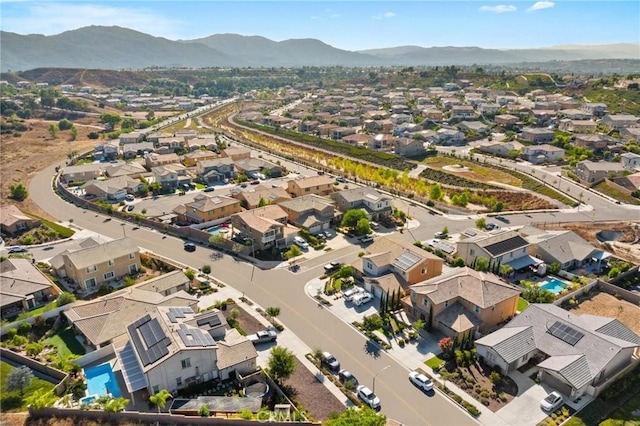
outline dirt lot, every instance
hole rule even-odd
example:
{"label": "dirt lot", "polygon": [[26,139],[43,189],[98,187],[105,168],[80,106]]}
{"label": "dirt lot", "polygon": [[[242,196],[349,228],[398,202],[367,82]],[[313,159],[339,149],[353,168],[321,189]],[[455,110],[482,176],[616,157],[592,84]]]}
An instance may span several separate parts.
{"label": "dirt lot", "polygon": [[577,308],[572,309],[571,312],[577,314],[590,314],[613,318],[617,319],[636,333],[640,335],[640,307],[626,301],[617,299],[613,296],[602,292],[595,295],[591,298],[579,304]]}
{"label": "dirt lot", "polygon": [[52,219],[28,198],[23,203],[8,199],[11,184],[23,183],[27,188],[32,174],[45,167],[55,163],[63,163],[67,158],[68,153],[72,151],[83,152],[91,150],[96,143],[96,140],[88,140],[89,132],[97,131],[98,118],[83,118],[74,121],[78,131],[77,140],[70,141],[70,131],[60,131],[55,139],[49,134],[48,128],[51,123],[57,123],[57,121],[25,120],[25,124],[31,129],[20,133],[22,135],[18,137],[8,134],[2,135],[0,158],[2,166],[0,170],[0,204],[11,203],[26,211]]}
{"label": "dirt lot", "polygon": [[[544,229],[549,230],[571,230],[595,246],[600,247],[612,253],[617,257],[628,260],[634,263],[640,263],[640,244],[631,244],[635,239],[634,227],[640,222],[618,222],[570,223],[549,223],[545,224]],[[597,239],[596,234],[601,230],[613,231],[621,233],[618,241],[612,242],[606,246]]]}

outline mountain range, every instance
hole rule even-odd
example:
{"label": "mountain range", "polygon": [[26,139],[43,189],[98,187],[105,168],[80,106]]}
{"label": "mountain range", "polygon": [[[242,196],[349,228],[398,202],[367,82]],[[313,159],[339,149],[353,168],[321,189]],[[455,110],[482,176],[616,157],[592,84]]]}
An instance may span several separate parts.
{"label": "mountain range", "polygon": [[640,44],[626,43],[588,46],[572,45],[533,49],[487,49],[479,47],[431,47],[407,46],[359,51],[349,51],[336,48],[316,39],[290,39],[278,42],[259,36],[245,36],[234,34],[218,34],[191,40],[171,40],[116,26],[89,26],[49,36],[31,34],[27,36],[0,30],[0,70],[4,72],[26,70],[43,67],[83,68],[92,69],[139,69],[153,67],[279,67],[330,66],[339,65],[348,67],[381,66],[412,66],[510,64],[526,62],[565,61],[588,59],[640,59]]}

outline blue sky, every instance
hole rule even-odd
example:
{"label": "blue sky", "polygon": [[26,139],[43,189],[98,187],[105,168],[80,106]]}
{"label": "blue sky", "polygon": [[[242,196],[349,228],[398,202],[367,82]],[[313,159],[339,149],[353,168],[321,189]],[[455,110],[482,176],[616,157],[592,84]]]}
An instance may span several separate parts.
{"label": "blue sky", "polygon": [[210,0],[174,1],[164,0],[142,1],[64,1],[0,0],[0,26],[1,30],[25,34],[40,34],[51,35],[89,25],[116,25],[171,39],[192,39],[220,33],[263,36],[276,41],[292,38],[316,38],[341,49],[356,50],[406,45],[431,46],[472,46],[500,48],[542,47],[567,44],[599,44],[623,42],[640,43],[640,1],[597,1],[545,0],[541,1],[505,0],[494,2],[477,0],[471,1],[310,1],[306,0],[274,1],[214,1]]}

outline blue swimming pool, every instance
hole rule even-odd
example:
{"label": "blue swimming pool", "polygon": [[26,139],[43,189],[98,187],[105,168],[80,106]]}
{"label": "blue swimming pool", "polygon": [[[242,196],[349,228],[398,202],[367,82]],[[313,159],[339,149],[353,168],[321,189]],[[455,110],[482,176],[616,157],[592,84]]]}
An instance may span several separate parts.
{"label": "blue swimming pool", "polygon": [[208,229],[205,231],[212,235],[216,235],[220,233],[225,233],[230,231],[229,227],[225,224],[221,224],[223,225],[216,225]]}
{"label": "blue swimming pool", "polygon": [[116,381],[115,376],[109,363],[105,363],[94,367],[84,369],[85,378],[87,385],[87,394],[90,396],[96,395],[101,396],[105,396],[110,395],[116,398],[121,397],[120,391]]}
{"label": "blue swimming pool", "polygon": [[568,285],[562,281],[556,278],[551,278],[539,283],[539,287],[543,289],[547,290],[557,295],[562,291],[568,287]]}

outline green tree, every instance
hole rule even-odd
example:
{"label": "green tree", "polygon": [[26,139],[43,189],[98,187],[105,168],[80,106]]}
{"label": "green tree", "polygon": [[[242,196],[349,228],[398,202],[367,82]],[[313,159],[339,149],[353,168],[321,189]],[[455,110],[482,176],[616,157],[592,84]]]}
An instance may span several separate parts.
{"label": "green tree", "polygon": [[267,206],[268,204],[269,206],[269,202],[262,197],[260,197],[259,201],[257,206],[258,208]]}
{"label": "green tree", "polygon": [[265,311],[270,317],[277,317],[280,313],[280,308],[278,307],[267,307]]}
{"label": "green tree", "polygon": [[465,264],[464,258],[463,258],[459,256],[455,258],[453,265],[456,267],[463,267]]}
{"label": "green tree", "polygon": [[210,274],[211,272],[211,266],[207,264],[204,264],[201,269],[202,273],[206,274]]}
{"label": "green tree", "polygon": [[449,234],[449,230],[447,226],[444,226],[441,232],[442,232],[445,236]]}
{"label": "green tree", "polygon": [[561,264],[557,262],[553,262],[550,266],[550,272],[553,274],[558,274],[560,271],[562,267],[562,265]]}
{"label": "green tree", "polygon": [[387,422],[386,416],[377,413],[370,408],[366,407],[365,409],[359,410],[352,408],[346,410],[339,414],[336,414],[330,417],[324,424],[326,426],[384,426]]}
{"label": "green tree", "polygon": [[365,235],[370,233],[371,231],[370,223],[368,219],[366,218],[361,218],[363,219],[359,219],[356,225],[355,230],[356,235]]}
{"label": "green tree", "polygon": [[30,408],[35,410],[39,410],[45,408],[53,406],[53,405],[57,399],[56,395],[54,394],[52,390],[47,391],[41,388],[38,388],[25,397],[25,401]]}
{"label": "green tree", "polygon": [[436,185],[432,185],[429,193],[429,197],[431,200],[438,201],[443,199],[444,194],[440,185],[438,184],[434,184]]}
{"label": "green tree", "polygon": [[56,139],[59,130],[58,126],[54,123],[51,123],[48,129],[49,132],[52,138]]}
{"label": "green tree", "polygon": [[25,366],[21,366],[13,369],[7,374],[6,379],[6,389],[9,391],[13,391],[18,390],[20,394],[21,399],[24,395],[24,389],[29,386],[32,381],[34,376],[33,375],[32,370]]}
{"label": "green tree", "polygon": [[72,303],[76,302],[76,297],[73,293],[67,292],[62,292],[58,297],[56,301],[56,305],[59,307]]}
{"label": "green tree", "polygon": [[106,112],[102,114],[101,113],[100,120],[107,128],[107,130],[113,130],[118,123],[122,120],[120,116],[118,114],[109,112]]}
{"label": "green tree", "polygon": [[210,412],[209,408],[205,405],[201,405],[199,409],[198,413],[200,417],[208,417],[210,416]]}
{"label": "green tree", "polygon": [[273,378],[280,383],[282,383],[292,375],[296,367],[296,359],[294,354],[286,348],[278,346],[276,346],[271,349],[270,356],[268,360],[268,368]]}
{"label": "green tree", "polygon": [[77,126],[72,126],[71,129],[71,141],[75,141],[77,139],[78,131],[76,127]]}
{"label": "green tree", "polygon": [[514,268],[510,265],[506,264],[502,264],[501,266],[500,264],[500,272],[502,276],[506,278],[508,276],[514,271]]}
{"label": "green tree", "polygon": [[22,201],[28,197],[28,192],[26,187],[21,183],[16,183],[18,184],[12,184],[10,187],[10,194],[11,192],[10,198],[11,198],[17,201]]}
{"label": "green tree", "polygon": [[489,259],[482,257],[477,257],[475,261],[474,269],[477,271],[488,271],[489,269]]}
{"label": "green tree", "polygon": [[481,217],[475,221],[475,224],[476,228],[483,230],[486,229],[487,224],[486,219],[487,218]]}
{"label": "green tree", "polygon": [[149,397],[149,401],[157,407],[158,413],[160,413],[161,409],[164,409],[167,400],[172,397],[171,393],[166,389],[163,389],[155,394]]}
{"label": "green tree", "polygon": [[364,218],[365,219],[368,217],[365,211],[361,209],[349,209],[344,215],[341,222],[341,226],[353,228],[357,226],[359,220]]}
{"label": "green tree", "polygon": [[504,206],[504,205],[502,202],[498,201],[493,205],[492,210],[494,212],[500,212],[503,210]]}
{"label": "green tree", "polygon": [[108,401],[104,404],[104,411],[107,412],[112,412],[114,413],[123,411],[125,407],[129,404],[129,400],[125,398],[113,398]]}
{"label": "green tree", "polygon": [[539,286],[534,283],[526,283],[525,286],[526,288],[522,294],[522,298],[526,300],[531,303],[552,303],[556,298],[555,294],[548,290],[540,288]]}
{"label": "green tree", "polygon": [[65,118],[58,122],[58,129],[62,131],[71,129],[73,127],[73,123],[69,120]]}
{"label": "green tree", "polygon": [[289,246],[288,250],[284,252],[283,257],[286,259],[290,259],[301,255],[302,253],[300,249],[297,245],[293,244],[294,245]]}

